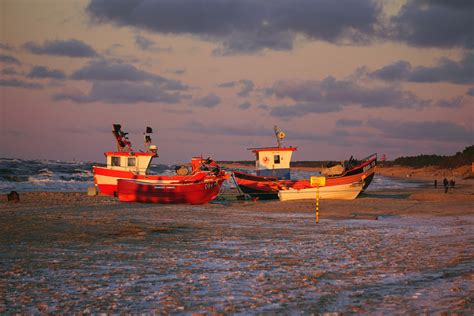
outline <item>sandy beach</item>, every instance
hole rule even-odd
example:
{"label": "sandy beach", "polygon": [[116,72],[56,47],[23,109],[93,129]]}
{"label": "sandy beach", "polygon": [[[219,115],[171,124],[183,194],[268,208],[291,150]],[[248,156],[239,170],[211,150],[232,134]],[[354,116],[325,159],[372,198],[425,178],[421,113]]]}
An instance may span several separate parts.
{"label": "sandy beach", "polygon": [[120,203],[114,197],[88,196],[84,193],[22,193],[20,203],[0,202],[0,261],[0,313],[88,313],[111,312],[198,314],[229,313],[375,313],[379,314],[436,313],[471,314],[474,309],[474,180],[464,180],[445,194],[442,188],[424,187],[395,190],[369,191],[353,201],[320,201],[320,224],[314,220],[314,201],[279,202],[217,201],[203,206]]}

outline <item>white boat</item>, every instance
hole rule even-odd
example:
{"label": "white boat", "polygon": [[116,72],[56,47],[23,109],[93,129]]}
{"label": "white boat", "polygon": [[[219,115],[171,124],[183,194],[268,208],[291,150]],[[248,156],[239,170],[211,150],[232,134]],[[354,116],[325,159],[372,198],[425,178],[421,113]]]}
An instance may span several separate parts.
{"label": "white boat", "polygon": [[[319,187],[319,198],[323,199],[352,200],[356,198],[363,189],[364,183],[362,182],[353,182],[355,183],[336,185]],[[316,199],[316,187],[307,188],[297,189],[292,188],[282,189],[278,191],[278,196],[281,201],[299,200],[306,199]]]}

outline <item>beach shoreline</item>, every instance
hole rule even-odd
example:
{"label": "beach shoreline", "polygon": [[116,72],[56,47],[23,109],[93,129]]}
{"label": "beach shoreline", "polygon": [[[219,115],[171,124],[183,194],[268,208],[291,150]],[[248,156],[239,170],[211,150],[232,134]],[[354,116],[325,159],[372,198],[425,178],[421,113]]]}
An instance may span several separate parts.
{"label": "beach shoreline", "polygon": [[299,312],[383,314],[404,313],[469,313],[474,307],[471,295],[474,289],[472,268],[474,248],[474,186],[472,180],[467,180],[445,193],[443,188],[419,187],[385,190],[369,190],[353,201],[320,200],[319,224],[315,224],[315,201],[262,201],[218,200],[205,205],[168,205],[119,202],[117,198],[106,196],[88,196],[86,192],[21,192],[19,204],[0,200],[0,257],[0,313],[159,313],[207,314],[224,313],[295,313]]}
{"label": "beach shoreline", "polygon": [[[354,200],[347,201],[335,200],[321,200],[322,215],[331,218],[351,218],[353,213],[372,213],[377,214],[425,216],[474,214],[474,210],[471,206],[474,201],[474,179],[460,179],[454,188],[448,188],[446,194],[441,180],[436,188],[432,186],[430,176],[417,173],[408,180],[418,180],[427,182],[425,186],[394,189],[373,190],[369,188]],[[55,205],[62,205],[66,207],[91,206],[98,207],[102,205],[117,205],[121,204],[116,198],[102,195],[88,196],[86,192],[21,192],[19,203],[8,202],[6,194],[2,194],[0,205],[4,206],[5,211],[14,211],[18,209],[31,209],[37,207],[51,207]],[[230,195],[231,199],[219,198],[209,204],[198,206],[207,209],[222,207],[236,207],[255,212],[291,212],[304,213],[313,208],[314,200],[305,200],[281,202],[277,200],[269,201],[245,201],[235,200],[232,196],[238,194],[235,189],[227,188],[224,197]],[[393,169],[389,169],[381,173],[394,179],[406,179],[406,177],[391,176]],[[173,205],[177,210],[193,206],[181,205]],[[141,204],[148,207],[154,208],[154,204]],[[404,170],[397,169],[401,175]]]}

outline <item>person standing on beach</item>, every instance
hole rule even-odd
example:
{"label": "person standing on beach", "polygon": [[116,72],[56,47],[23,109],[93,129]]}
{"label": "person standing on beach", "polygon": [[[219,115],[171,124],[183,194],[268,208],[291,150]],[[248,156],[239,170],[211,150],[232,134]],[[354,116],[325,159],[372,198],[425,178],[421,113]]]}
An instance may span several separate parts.
{"label": "person standing on beach", "polygon": [[449,182],[448,181],[446,178],[444,178],[443,183],[445,189],[445,193],[447,193],[448,189]]}
{"label": "person standing on beach", "polygon": [[434,188],[437,188],[437,180],[434,180]]}

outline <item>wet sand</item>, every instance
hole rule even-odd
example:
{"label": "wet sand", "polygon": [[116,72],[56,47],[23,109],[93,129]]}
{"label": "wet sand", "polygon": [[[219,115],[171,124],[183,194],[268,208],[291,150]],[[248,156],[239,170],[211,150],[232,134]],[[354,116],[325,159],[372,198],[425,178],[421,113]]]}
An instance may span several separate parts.
{"label": "wet sand", "polygon": [[216,313],[322,313],[326,312],[394,314],[447,313],[472,314],[474,307],[474,191],[472,183],[468,181],[445,193],[441,188],[415,188],[387,191],[370,191],[353,201],[320,201],[320,224],[314,224],[314,201],[270,202],[220,201],[202,206],[121,203],[110,197],[91,197],[83,193],[23,193],[19,204],[0,201],[0,313],[92,313],[107,312],[211,314]]}

